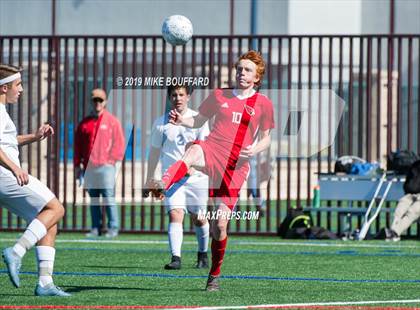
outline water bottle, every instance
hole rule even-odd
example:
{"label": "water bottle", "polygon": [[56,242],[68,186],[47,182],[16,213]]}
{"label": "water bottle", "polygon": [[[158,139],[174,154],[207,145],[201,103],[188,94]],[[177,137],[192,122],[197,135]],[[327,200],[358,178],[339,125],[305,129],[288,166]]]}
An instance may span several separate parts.
{"label": "water bottle", "polygon": [[320,206],[320,187],[319,185],[315,185],[313,191],[313,195],[312,206],[315,208],[319,208]]}

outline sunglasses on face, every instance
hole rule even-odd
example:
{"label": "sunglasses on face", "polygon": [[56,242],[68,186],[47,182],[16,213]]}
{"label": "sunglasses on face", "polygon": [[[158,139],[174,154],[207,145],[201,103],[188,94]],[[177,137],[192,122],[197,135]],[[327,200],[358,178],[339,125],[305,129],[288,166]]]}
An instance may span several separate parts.
{"label": "sunglasses on face", "polygon": [[105,101],[103,99],[99,98],[94,98],[93,97],[92,102],[97,103],[102,103]]}

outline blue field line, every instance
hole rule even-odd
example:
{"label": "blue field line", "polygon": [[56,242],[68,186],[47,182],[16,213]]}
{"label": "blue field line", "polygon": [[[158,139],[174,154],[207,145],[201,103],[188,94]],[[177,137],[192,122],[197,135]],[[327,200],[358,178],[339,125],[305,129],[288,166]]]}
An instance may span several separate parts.
{"label": "blue field line", "polygon": [[[399,250],[388,250],[376,253],[362,253],[357,251],[351,250],[345,250],[330,252],[302,251],[285,251],[263,250],[228,250],[225,252],[232,254],[244,254],[259,255],[263,254],[274,255],[329,255],[338,255],[358,257],[409,257],[420,258],[420,253],[415,254],[403,253]],[[96,251],[103,252],[126,253],[166,253],[169,251],[165,249],[115,249],[93,248],[64,247],[59,247],[58,250],[79,251]],[[184,253],[196,253],[196,250],[183,250]]]}
{"label": "blue field line", "polygon": [[[259,276],[229,275],[224,275],[220,278],[227,279],[254,280],[273,281],[306,281],[323,282],[346,283],[420,283],[420,279],[415,280],[399,279],[392,280],[374,279],[344,279],[322,278],[288,277]],[[208,276],[196,275],[184,275],[162,274],[131,273],[100,273],[78,272],[54,272],[55,275],[73,276],[94,277],[131,277],[162,278],[185,279],[207,279]],[[21,274],[32,275],[37,275],[37,272],[20,272]],[[0,270],[0,273],[7,273],[7,270]]]}

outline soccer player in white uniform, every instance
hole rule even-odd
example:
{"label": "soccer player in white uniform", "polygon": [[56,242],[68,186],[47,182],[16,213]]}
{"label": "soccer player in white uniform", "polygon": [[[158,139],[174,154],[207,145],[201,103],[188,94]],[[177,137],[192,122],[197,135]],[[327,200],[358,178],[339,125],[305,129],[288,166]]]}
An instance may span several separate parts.
{"label": "soccer player in white uniform", "polygon": [[25,231],[13,247],[6,248],[3,252],[3,259],[6,265],[11,282],[16,287],[20,286],[19,274],[22,258],[29,249],[36,245],[36,251],[39,279],[35,289],[35,296],[71,296],[53,284],[52,276],[55,254],[54,244],[57,231],[57,223],[64,215],[64,208],[51,191],[37,179],[21,168],[19,157],[19,146],[39,141],[54,134],[53,128],[47,124],[41,126],[35,134],[17,135],[16,128],[6,109],[6,104],[16,104],[23,90],[21,75],[21,69],[13,66],[0,64],[0,207],[4,207],[29,223]]}
{"label": "soccer player in white uniform", "polygon": [[[205,214],[207,209],[208,195],[208,177],[201,172],[195,170],[191,170],[189,175],[180,180],[171,190],[166,193],[165,206],[169,215],[170,221],[168,231],[169,243],[172,256],[171,262],[165,265],[165,269],[181,269],[181,249],[183,238],[183,221],[185,213],[190,213],[195,226],[195,230],[198,243],[197,263],[196,268],[208,268],[208,259],[207,254],[209,238],[209,224],[207,220],[198,218],[199,213]],[[198,129],[187,128],[180,126],[173,125],[168,122],[168,112],[154,121],[151,137],[151,148],[148,163],[148,167],[146,187],[146,196],[148,195],[147,186],[152,180],[160,157],[162,165],[162,171],[164,171],[171,165],[183,157],[187,143],[197,140],[204,140],[207,136],[209,132],[208,124]],[[186,117],[192,117],[198,113],[188,108],[188,103],[190,99],[190,91],[189,87],[182,85],[175,85],[168,88],[168,94],[172,107],[171,109],[175,109]]]}

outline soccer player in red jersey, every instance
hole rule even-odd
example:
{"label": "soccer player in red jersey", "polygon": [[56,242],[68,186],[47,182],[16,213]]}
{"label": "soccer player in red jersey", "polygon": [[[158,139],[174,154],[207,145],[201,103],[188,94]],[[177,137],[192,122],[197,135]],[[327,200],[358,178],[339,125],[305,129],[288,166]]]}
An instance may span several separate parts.
{"label": "soccer player in red jersey", "polygon": [[212,264],[206,288],[209,292],[219,290],[218,279],[220,275],[227,242],[227,227],[230,215],[239,198],[239,192],[249,173],[249,158],[268,148],[271,142],[270,131],[274,128],[273,107],[272,102],[265,96],[257,92],[265,71],[265,63],[260,53],[252,50],[239,57],[235,65],[236,71],[236,87],[232,89],[216,89],[204,100],[199,109],[199,114],[193,117],[185,118],[175,110],[170,111],[170,122],[174,124],[192,128],[199,128],[208,120],[214,116],[215,118],[211,132],[205,141],[195,141],[186,151],[182,159],[173,164],[162,176],[162,181],[156,181],[152,193],[157,197],[163,199],[165,191],[185,176],[190,168],[195,168],[201,170],[209,176],[210,184],[210,196],[212,197],[219,215],[212,226]]}

